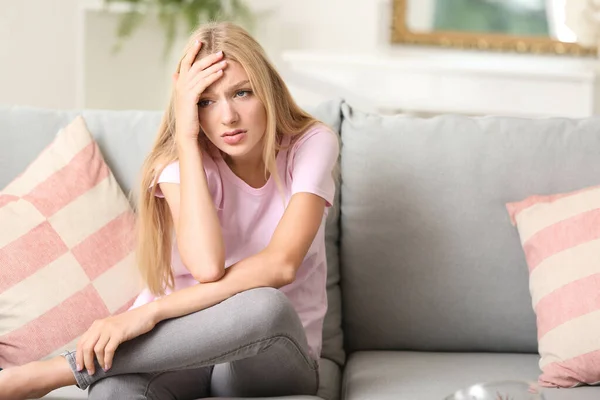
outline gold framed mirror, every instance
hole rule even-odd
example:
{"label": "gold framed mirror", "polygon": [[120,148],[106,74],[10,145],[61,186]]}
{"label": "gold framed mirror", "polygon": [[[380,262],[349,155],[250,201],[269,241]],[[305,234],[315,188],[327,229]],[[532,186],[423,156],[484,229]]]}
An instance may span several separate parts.
{"label": "gold framed mirror", "polygon": [[541,54],[558,54],[582,56],[596,55],[596,48],[583,47],[575,42],[575,36],[564,24],[564,0],[393,0],[392,43],[419,45],[429,45],[454,48]]}

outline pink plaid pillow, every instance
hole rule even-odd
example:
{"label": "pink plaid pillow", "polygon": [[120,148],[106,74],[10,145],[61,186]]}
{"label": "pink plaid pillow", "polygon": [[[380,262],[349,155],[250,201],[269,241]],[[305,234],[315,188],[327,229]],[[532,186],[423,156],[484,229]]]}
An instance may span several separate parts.
{"label": "pink plaid pillow", "polygon": [[24,172],[0,192],[0,367],[9,367],[55,355],[66,349],[74,348],[78,337],[87,330],[93,321],[127,309],[140,289],[134,261],[134,215],[129,203],[105,162],[97,145],[88,131],[82,117],[77,117],[73,122],[59,132],[55,139]]}
{"label": "pink plaid pillow", "polygon": [[541,369],[540,383],[545,386],[556,387],[571,387],[583,384],[600,383],[600,186],[575,192],[550,196],[532,196],[520,202],[506,204],[513,223],[517,226],[529,269],[529,282],[533,305],[537,318],[538,337]]}

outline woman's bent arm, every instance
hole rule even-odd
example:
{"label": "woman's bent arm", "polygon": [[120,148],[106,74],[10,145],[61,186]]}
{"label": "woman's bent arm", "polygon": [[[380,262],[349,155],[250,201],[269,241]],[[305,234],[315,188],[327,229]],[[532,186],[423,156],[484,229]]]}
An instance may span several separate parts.
{"label": "woman's bent arm", "polygon": [[148,305],[154,322],[181,316],[210,307],[238,293],[258,287],[271,287],[278,288],[292,283],[295,279],[297,269],[301,266],[303,260],[322,222],[325,200],[315,195],[307,193],[299,193],[292,196],[290,203],[277,227],[269,245],[263,251],[242,260],[228,268],[222,278],[216,282],[201,284],[176,291]]}
{"label": "woman's bent arm", "polygon": [[152,316],[152,320],[157,323],[163,320],[178,317],[208,308],[244,291],[260,287],[273,287],[278,288],[290,283],[288,269],[281,265],[281,261],[267,251],[263,251],[247,258],[227,268],[223,277],[215,282],[197,284],[191,287],[181,289],[142,307],[147,307]]}
{"label": "woman's bent arm", "polygon": [[224,274],[225,251],[220,224],[208,186],[207,179],[203,165],[201,151],[196,140],[178,142],[178,149],[180,173],[180,185],[174,184],[161,183],[160,187],[169,205],[174,222],[178,247],[183,263],[198,282],[211,282],[219,280]]}

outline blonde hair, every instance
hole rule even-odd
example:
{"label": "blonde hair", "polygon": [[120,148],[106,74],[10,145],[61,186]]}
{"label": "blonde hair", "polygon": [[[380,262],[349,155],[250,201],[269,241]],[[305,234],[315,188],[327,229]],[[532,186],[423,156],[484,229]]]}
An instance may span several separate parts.
{"label": "blonde hair", "polygon": [[[275,180],[279,184],[275,158],[283,136],[290,136],[294,141],[312,125],[318,122],[296,104],[281,77],[269,61],[263,49],[243,28],[231,23],[222,22],[203,25],[192,33],[184,50],[181,59],[197,40],[203,43],[196,60],[219,51],[223,51],[226,59],[238,62],[247,73],[253,92],[265,107],[267,119],[262,156],[265,167],[265,174],[271,174]],[[174,138],[176,126],[174,104],[174,93],[172,92],[168,106],[164,114],[153,146],[142,167],[137,213],[137,262],[142,279],[149,290],[156,296],[164,295],[167,288],[173,290],[174,280],[171,264],[174,225],[166,199],[155,197],[156,188],[155,181],[165,167],[178,159]],[[200,133],[199,145],[209,154],[208,140]]]}

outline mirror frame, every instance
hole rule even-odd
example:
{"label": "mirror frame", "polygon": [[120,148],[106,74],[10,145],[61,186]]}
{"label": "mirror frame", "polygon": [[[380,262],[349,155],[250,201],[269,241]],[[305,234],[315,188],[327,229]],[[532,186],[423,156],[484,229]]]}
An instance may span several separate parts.
{"label": "mirror frame", "polygon": [[544,37],[527,37],[499,34],[446,31],[417,33],[409,30],[406,20],[407,12],[407,0],[393,0],[392,37],[392,43],[418,45],[429,45],[452,48],[525,53],[571,55],[581,56],[596,55],[597,49],[582,46],[576,43],[567,43]]}

